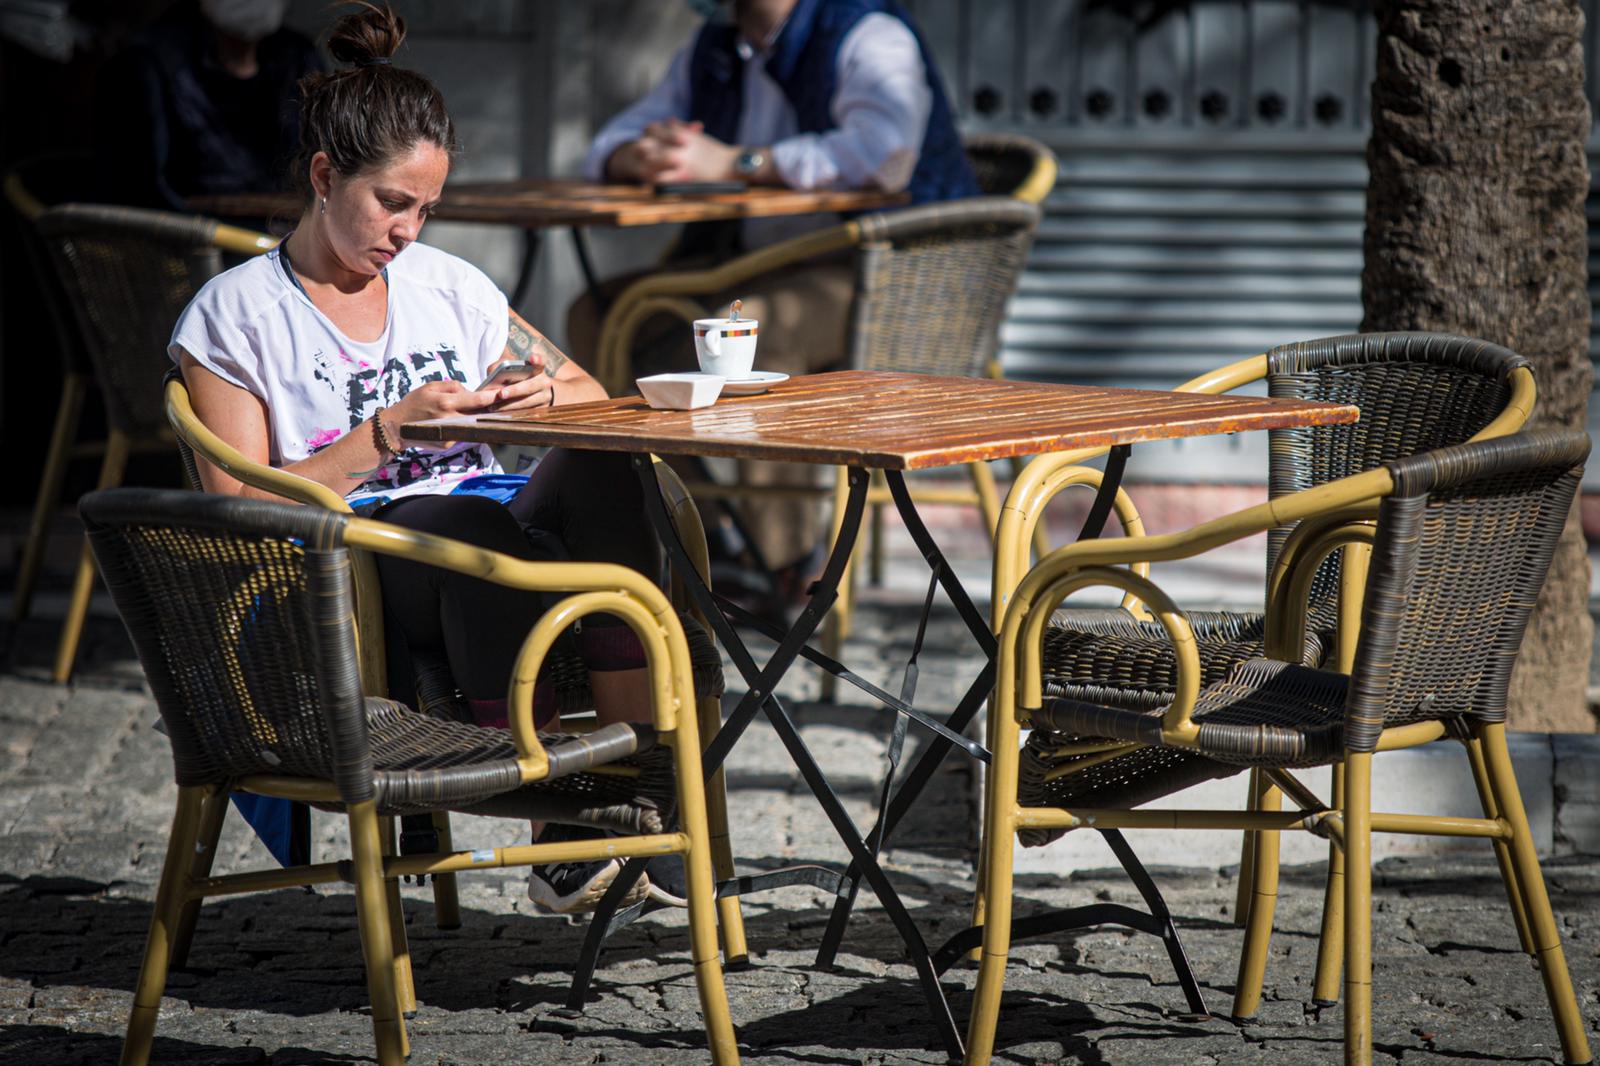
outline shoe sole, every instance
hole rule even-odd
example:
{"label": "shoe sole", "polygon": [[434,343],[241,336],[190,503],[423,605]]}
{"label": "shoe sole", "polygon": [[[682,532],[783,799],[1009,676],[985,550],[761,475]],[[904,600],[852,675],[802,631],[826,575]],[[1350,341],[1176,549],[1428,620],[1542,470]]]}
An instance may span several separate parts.
{"label": "shoe sole", "polygon": [[[614,881],[621,868],[614,859],[605,874],[598,875],[576,894],[570,897],[542,898],[543,892],[536,894],[535,889],[547,889],[545,882],[534,880],[530,881],[528,893],[530,901],[543,913],[556,914],[588,913],[596,909],[601,899]],[[639,881],[632,886],[622,901],[621,907],[630,906],[646,898],[651,889],[647,874],[641,874]]]}
{"label": "shoe sole", "polygon": [[688,908],[688,899],[674,895],[660,888],[652,883],[648,888],[647,893],[648,898],[654,902],[669,907]]}

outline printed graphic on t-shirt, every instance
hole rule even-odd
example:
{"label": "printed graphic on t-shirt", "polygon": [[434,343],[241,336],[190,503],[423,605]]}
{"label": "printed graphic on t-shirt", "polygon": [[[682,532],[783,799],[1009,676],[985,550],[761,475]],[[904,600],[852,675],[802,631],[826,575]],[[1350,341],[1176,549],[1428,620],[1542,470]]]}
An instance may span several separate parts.
{"label": "printed graphic on t-shirt", "polygon": [[[316,453],[364,423],[378,410],[394,405],[418,385],[450,379],[466,384],[467,378],[455,348],[443,345],[431,350],[422,350],[387,358],[381,368],[339,349],[336,354],[342,366],[336,369],[320,349],[311,356],[318,368],[315,377],[338,396],[347,409],[348,425],[343,428],[318,428],[303,442],[308,455]],[[461,445],[446,451],[423,447],[405,448],[364,482],[351,495],[384,494],[426,480],[454,481],[488,470],[487,449],[474,445]]]}

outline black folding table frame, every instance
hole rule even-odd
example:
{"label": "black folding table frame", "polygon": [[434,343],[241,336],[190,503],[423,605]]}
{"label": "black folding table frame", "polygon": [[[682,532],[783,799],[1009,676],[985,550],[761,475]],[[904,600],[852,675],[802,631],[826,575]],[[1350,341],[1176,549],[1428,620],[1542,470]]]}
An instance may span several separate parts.
{"label": "black folding table frame", "polygon": [[[823,888],[837,897],[816,959],[819,969],[832,966],[862,881],[871,888],[906,946],[944,1047],[956,1058],[964,1045],[938,977],[980,940],[982,927],[964,930],[932,954],[877,860],[883,846],[953,747],[985,763],[991,755],[983,745],[962,735],[992,691],[997,645],[988,623],[967,594],[919,516],[900,470],[883,471],[896,508],[932,575],[917,635],[898,698],[806,644],[836,599],[860,526],[870,480],[867,468],[849,468],[849,490],[834,547],[800,614],[787,631],[777,629],[715,594],[698,576],[661,500],[650,455],[635,454],[632,461],[645,489],[646,513],[661,543],[749,689],[705,749],[702,768],[709,780],[759,712],[764,713],[852,857],[843,872],[814,863],[736,878],[717,884],[718,898],[800,883]],[[802,657],[857,687],[896,714],[876,822],[865,838],[860,834],[775,691],[785,672]],[[1101,831],[1147,904],[1148,911],[1104,903],[1015,920],[1013,936],[1024,937],[1101,924],[1117,924],[1162,938],[1192,1013],[1207,1012],[1161,893],[1119,831]],[[988,660],[951,713],[941,720],[914,707],[917,663],[936,587],[941,587]],[[643,872],[646,859],[629,859],[602,899],[588,929],[567,1002],[567,1010],[581,1011],[604,938],[660,905],[647,900],[621,910],[621,901]],[[1098,537],[1108,517],[1131,447],[1119,444],[1109,451],[1103,479],[1079,538]],[[895,789],[894,783],[909,722],[915,722],[934,735]],[[762,633],[778,644],[764,666],[759,666],[734,627],[735,620]]]}

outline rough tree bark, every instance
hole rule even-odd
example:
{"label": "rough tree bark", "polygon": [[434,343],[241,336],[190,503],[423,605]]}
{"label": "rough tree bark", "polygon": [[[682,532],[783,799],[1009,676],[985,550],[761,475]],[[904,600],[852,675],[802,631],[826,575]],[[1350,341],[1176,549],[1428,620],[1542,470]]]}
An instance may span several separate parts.
{"label": "rough tree bark", "polygon": [[[1585,202],[1589,179],[1584,144],[1590,121],[1584,90],[1583,16],[1577,0],[1377,0],[1378,52],[1373,90],[1363,288],[1365,330],[1415,329],[1445,331],[1499,342],[1534,361],[1539,394],[1534,424],[1583,428],[1591,382]],[[1589,732],[1597,728],[1585,702],[1592,633],[1587,607],[1589,566],[1575,509],[1561,543],[1513,678],[1510,723],[1512,729]]]}

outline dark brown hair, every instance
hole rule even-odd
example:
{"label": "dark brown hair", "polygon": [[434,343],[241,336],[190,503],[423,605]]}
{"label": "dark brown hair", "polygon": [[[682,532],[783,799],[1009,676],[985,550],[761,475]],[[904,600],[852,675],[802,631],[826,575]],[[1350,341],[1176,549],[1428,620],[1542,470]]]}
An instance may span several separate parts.
{"label": "dark brown hair", "polygon": [[332,57],[347,68],[328,73],[311,74],[300,81],[300,147],[293,163],[293,180],[308,197],[310,159],[319,151],[327,153],[336,171],[347,177],[381,165],[426,140],[454,155],[458,148],[454,126],[438,89],[421,73],[392,65],[390,60],[405,38],[406,23],[387,6],[362,1],[357,9],[340,17],[328,33],[327,44]]}

